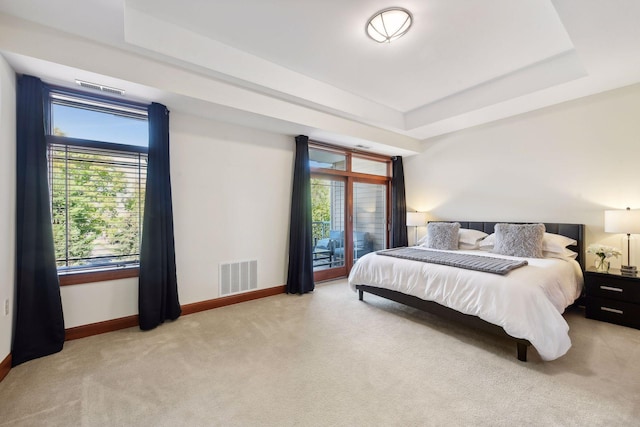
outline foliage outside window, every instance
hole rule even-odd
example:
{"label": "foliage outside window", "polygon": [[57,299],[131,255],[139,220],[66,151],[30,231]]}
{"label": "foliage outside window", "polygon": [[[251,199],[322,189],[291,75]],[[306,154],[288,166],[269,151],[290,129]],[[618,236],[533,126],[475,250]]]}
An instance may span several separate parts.
{"label": "foliage outside window", "polygon": [[312,232],[312,237],[314,242],[329,236],[329,232],[331,221],[331,211],[330,188],[325,182],[326,181],[316,178],[311,178]]}
{"label": "foliage outside window", "polygon": [[[129,108],[123,110],[119,104],[110,107],[106,99],[75,98],[67,94],[57,99],[55,91],[50,98],[50,121],[52,130],[49,136],[49,166],[53,227],[56,262],[60,272],[93,271],[138,265],[143,212],[147,159],[146,148],[148,142],[140,137],[140,132],[128,131],[122,132],[133,120],[135,125],[147,127],[146,111],[140,108],[138,112]],[[134,143],[116,144],[112,143],[116,128],[121,121],[119,140],[133,137]],[[84,132],[82,139],[69,137],[67,133],[74,134]],[[96,139],[86,139],[88,134]],[[106,121],[110,126],[103,126]]]}

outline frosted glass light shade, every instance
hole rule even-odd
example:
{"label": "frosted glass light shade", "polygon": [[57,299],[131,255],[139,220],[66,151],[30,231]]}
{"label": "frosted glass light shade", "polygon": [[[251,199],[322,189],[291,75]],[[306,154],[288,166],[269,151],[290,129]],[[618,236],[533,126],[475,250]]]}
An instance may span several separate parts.
{"label": "frosted glass light shade", "polygon": [[639,234],[640,234],[640,210],[636,209],[633,210],[629,209],[624,210],[605,210],[604,225],[604,231],[608,233]]}
{"label": "frosted glass light shade", "polygon": [[423,226],[426,224],[426,213],[422,212],[407,212],[407,220],[406,225],[408,226],[412,226],[416,227]]}
{"label": "frosted glass light shade", "polygon": [[382,10],[378,12],[369,19],[367,23],[366,30],[367,34],[375,41],[381,43],[390,42],[397,39],[406,33],[412,24],[412,15],[408,10],[401,8],[395,7]]}

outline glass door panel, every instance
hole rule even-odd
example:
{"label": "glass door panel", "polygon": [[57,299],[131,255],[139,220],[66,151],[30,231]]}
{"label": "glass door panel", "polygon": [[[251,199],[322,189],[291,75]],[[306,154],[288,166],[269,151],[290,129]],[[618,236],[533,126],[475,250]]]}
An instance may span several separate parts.
{"label": "glass door panel", "polygon": [[387,248],[387,186],[383,184],[372,184],[368,183],[354,182],[353,189],[353,261],[356,262],[358,258],[370,252]]}
{"label": "glass door panel", "polygon": [[[345,181],[328,178],[311,177],[312,217],[313,262],[314,272],[341,268],[345,267],[344,252],[345,241],[344,237],[345,223]],[[339,271],[334,277],[345,274],[344,271]],[[322,280],[330,278],[323,274]]]}

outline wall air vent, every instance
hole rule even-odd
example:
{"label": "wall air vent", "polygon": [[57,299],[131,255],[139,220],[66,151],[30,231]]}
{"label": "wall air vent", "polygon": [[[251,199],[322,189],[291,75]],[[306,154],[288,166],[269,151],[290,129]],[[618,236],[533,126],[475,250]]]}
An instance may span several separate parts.
{"label": "wall air vent", "polygon": [[228,263],[221,263],[219,266],[219,295],[223,296],[247,291],[257,289],[257,260]]}
{"label": "wall air vent", "polygon": [[120,89],[102,85],[94,83],[84,81],[76,79],[75,82],[80,86],[84,88],[95,90],[111,94],[121,95],[125,95],[125,90]]}

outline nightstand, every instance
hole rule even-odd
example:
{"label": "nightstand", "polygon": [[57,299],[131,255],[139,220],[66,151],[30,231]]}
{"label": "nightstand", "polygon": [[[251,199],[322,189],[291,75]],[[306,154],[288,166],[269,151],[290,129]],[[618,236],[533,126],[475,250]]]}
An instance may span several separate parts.
{"label": "nightstand", "polygon": [[623,276],[619,270],[613,269],[606,273],[596,271],[588,268],[584,275],[585,279],[585,310],[587,318],[604,321],[640,329],[640,276]]}

